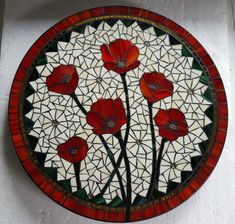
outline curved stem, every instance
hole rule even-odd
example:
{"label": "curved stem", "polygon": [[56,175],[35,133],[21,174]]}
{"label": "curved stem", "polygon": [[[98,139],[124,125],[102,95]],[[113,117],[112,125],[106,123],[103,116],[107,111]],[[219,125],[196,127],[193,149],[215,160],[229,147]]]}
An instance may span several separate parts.
{"label": "curved stem", "polygon": [[[119,181],[120,189],[122,196],[124,204],[125,202],[126,197],[121,175],[118,169],[120,165],[118,166],[115,161],[115,159],[112,152],[109,148],[108,144],[107,143],[102,135],[98,135],[98,136],[100,139],[100,140],[104,146],[107,152],[109,158],[112,164],[114,169],[113,172],[117,174],[118,181]],[[75,93],[74,93],[70,95],[76,103],[83,113],[85,116],[87,113],[87,111],[86,110],[79,101]]]}
{"label": "curved stem", "polygon": [[124,160],[125,164],[126,172],[126,176],[127,186],[126,184],[127,191],[126,208],[126,212],[125,221],[130,221],[130,211],[132,200],[131,196],[132,196],[131,179],[131,174],[129,161],[126,150],[125,146],[125,142],[124,142],[120,131],[114,135],[118,140],[120,145],[121,151],[121,152],[123,155]]}
{"label": "curved stem", "polygon": [[167,139],[163,138],[162,137],[161,143],[158,154],[157,162],[156,175],[156,182],[155,189],[158,190],[159,182],[160,172],[160,168],[162,157],[164,146],[167,141]]}
{"label": "curved stem", "polygon": [[[113,170],[108,180],[105,185],[101,191],[100,195],[101,194],[104,194],[107,189],[113,178],[116,173],[116,170]],[[119,168],[122,160],[123,159],[123,155],[120,155],[118,159],[116,164],[117,166],[117,168]]]}
{"label": "curved stem", "polygon": [[81,185],[80,176],[80,172],[81,162],[76,163],[74,164],[74,168],[76,180],[77,187],[77,191],[81,190]]}
{"label": "curved stem", "polygon": [[148,199],[149,199],[153,196],[153,192],[155,187],[156,180],[157,168],[157,157],[156,144],[156,140],[154,128],[153,119],[152,107],[152,103],[148,102],[149,116],[150,126],[152,142],[152,173],[151,177],[150,184],[146,197]]}
{"label": "curved stem", "polygon": [[[100,195],[103,195],[109,186],[113,179],[115,174],[116,174],[116,170],[114,169],[111,174],[108,180],[104,186],[100,193]],[[119,156],[116,164],[117,168],[119,168],[122,160],[123,159],[123,155],[121,153]]]}
{"label": "curved stem", "polygon": [[122,182],[122,177],[118,169],[119,169],[119,167],[115,161],[115,159],[112,152],[109,148],[105,140],[102,135],[98,135],[106,150],[110,160],[114,168],[114,170],[117,175],[118,181],[119,181],[120,189],[122,197],[124,203],[126,203],[126,196],[123,183]]}
{"label": "curved stem", "polygon": [[84,114],[86,115],[87,113],[86,109],[84,108],[78,99],[75,93],[74,93],[70,95],[76,103],[80,109],[83,113]]}
{"label": "curved stem", "polygon": [[130,110],[129,97],[127,84],[126,79],[126,73],[123,74],[121,74],[121,77],[124,89],[126,101],[127,118],[126,131],[124,139],[124,143],[126,147],[126,145],[128,140],[130,128],[130,121],[131,119],[130,114]]}
{"label": "curved stem", "polygon": [[[126,148],[127,141],[128,141],[130,126],[130,119],[131,121],[130,112],[129,97],[127,85],[126,80],[126,73],[122,74],[121,73],[121,77],[124,88],[125,96],[126,100],[127,118],[126,131],[124,139],[124,145]],[[112,180],[113,179],[116,172],[116,170],[113,170],[109,178],[101,192],[103,194],[107,189]],[[120,154],[117,161],[117,167],[119,168],[120,165],[123,158],[123,154]]]}

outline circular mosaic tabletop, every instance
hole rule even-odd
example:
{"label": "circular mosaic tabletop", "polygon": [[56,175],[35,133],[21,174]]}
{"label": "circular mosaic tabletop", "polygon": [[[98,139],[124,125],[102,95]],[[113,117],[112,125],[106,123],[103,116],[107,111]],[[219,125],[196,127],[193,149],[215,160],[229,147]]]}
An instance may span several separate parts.
{"label": "circular mosaic tabletop", "polygon": [[10,95],[9,112],[10,129],[17,154],[26,171],[37,185],[51,198],[64,207],[83,216],[99,220],[116,222],[135,221],[154,217],[173,209],[191,196],[206,180],[215,166],[221,153],[227,131],[227,104],[223,85],[215,65],[204,49],[196,39],[178,24],[158,14],[141,9],[129,7],[102,7],[81,12],[73,15],[58,23],[42,35],[33,45],[23,59],[16,74]]}

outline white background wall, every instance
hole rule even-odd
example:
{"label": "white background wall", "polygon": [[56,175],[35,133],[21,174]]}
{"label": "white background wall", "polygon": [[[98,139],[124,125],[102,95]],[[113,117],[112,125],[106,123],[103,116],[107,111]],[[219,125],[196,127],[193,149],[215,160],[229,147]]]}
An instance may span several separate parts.
{"label": "white background wall", "polygon": [[13,148],[8,131],[7,110],[10,87],[17,67],[28,49],[39,36],[58,21],[73,13],[92,7],[107,5],[127,5],[145,8],[159,13],[172,19],[184,27],[196,37],[208,51],[220,71],[227,92],[230,109],[230,121],[227,139],[222,156],[215,170],[209,179],[200,190],[191,199],[172,211],[159,217],[138,223],[185,224],[235,224],[235,151],[234,147],[235,141],[234,119],[235,111],[234,87],[235,83],[235,34],[230,0],[134,0],[130,1],[126,0],[55,0],[6,0],[5,4],[0,63],[0,224],[70,224],[77,223],[82,224],[101,223],[84,218],[72,213],[61,207],[45,196],[33,183],[22,168]]}

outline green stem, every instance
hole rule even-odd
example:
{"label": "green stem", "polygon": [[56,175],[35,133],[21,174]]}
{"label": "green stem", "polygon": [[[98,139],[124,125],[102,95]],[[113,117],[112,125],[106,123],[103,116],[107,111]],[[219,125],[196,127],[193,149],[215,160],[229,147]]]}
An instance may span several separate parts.
{"label": "green stem", "polygon": [[[108,180],[104,186],[100,193],[100,195],[103,195],[109,186],[113,179],[115,174],[116,174],[116,169],[114,169],[111,174]],[[117,164],[117,168],[119,168],[122,160],[123,159],[123,155],[121,154],[120,154],[117,161],[116,166]],[[125,195],[125,190],[124,193]]]}
{"label": "green stem", "polygon": [[130,221],[130,212],[132,200],[131,196],[132,196],[131,179],[131,174],[129,161],[126,150],[124,141],[123,140],[122,136],[120,131],[113,135],[118,139],[121,149],[121,153],[123,154],[124,162],[125,162],[126,176],[127,186],[126,184],[127,191],[126,206],[126,210],[125,221]]}
{"label": "green stem", "polygon": [[86,115],[87,113],[86,109],[84,108],[78,99],[75,93],[74,93],[70,95],[76,103],[80,109],[83,113],[84,114]]}
{"label": "green stem", "polygon": [[[100,140],[104,146],[107,152],[109,158],[112,164],[114,169],[113,172],[117,174],[117,176],[119,183],[122,196],[124,203],[125,201],[126,196],[125,193],[124,186],[122,182],[122,178],[120,173],[118,169],[120,165],[118,166],[115,161],[115,159],[112,152],[109,147],[107,143],[102,135],[98,135],[98,136],[100,139]],[[70,95],[74,100],[85,116],[86,114],[87,116],[87,112],[86,110],[82,105],[78,99],[75,93],[74,93]]]}
{"label": "green stem", "polygon": [[[106,150],[110,160],[114,168],[114,170],[117,175],[118,181],[119,181],[120,189],[122,197],[124,204],[126,201],[126,196],[123,183],[122,182],[122,177],[119,171],[119,165],[118,167],[115,161],[115,159],[112,152],[109,148],[105,140],[102,135],[98,135]],[[100,192],[103,194],[106,192]]]}
{"label": "green stem", "polygon": [[[124,89],[126,102],[127,118],[126,131],[124,139],[124,143],[125,149],[128,140],[130,127],[130,119],[131,121],[130,110],[129,97],[127,84],[126,79],[126,73],[122,73],[124,74],[121,74],[121,77]],[[104,193],[114,177],[116,173],[116,170],[113,170],[109,178],[101,192],[103,195]],[[122,160],[123,158],[123,154],[121,153],[118,158],[117,163],[117,168],[119,168]]]}
{"label": "green stem", "polygon": [[81,162],[76,163],[74,164],[74,168],[76,179],[77,187],[77,191],[81,190],[81,185],[80,176],[80,172]]}
{"label": "green stem", "polygon": [[149,201],[153,195],[153,193],[155,186],[156,181],[157,167],[157,159],[156,142],[156,138],[154,128],[153,120],[152,103],[148,102],[149,116],[150,126],[152,142],[152,173],[151,177],[150,184],[146,197]]}
{"label": "green stem", "polygon": [[130,122],[131,118],[130,114],[130,110],[129,97],[127,84],[126,79],[126,73],[122,74],[121,73],[121,77],[124,89],[126,102],[127,118],[126,131],[124,139],[124,143],[126,147],[126,145],[128,140],[130,128]]}
{"label": "green stem", "polygon": [[167,139],[163,138],[162,137],[161,143],[158,154],[157,162],[156,173],[156,183],[155,187],[156,185],[155,189],[158,190],[159,182],[160,172],[160,168],[162,157],[163,152],[165,143],[167,142]]}

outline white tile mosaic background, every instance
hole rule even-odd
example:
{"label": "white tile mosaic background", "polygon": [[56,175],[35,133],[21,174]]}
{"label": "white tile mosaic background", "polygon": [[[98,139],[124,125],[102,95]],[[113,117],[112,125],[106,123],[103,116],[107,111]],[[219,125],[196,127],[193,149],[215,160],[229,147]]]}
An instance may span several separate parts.
{"label": "white tile mosaic background", "polygon": [[[87,1],[77,0],[66,1],[62,0],[44,0],[32,1],[30,5],[27,0],[8,0],[5,5],[0,64],[0,82],[2,86],[0,90],[0,120],[1,124],[0,135],[0,190],[0,224],[16,223],[36,224],[59,223],[100,223],[76,215],[64,209],[50,200],[34,185],[21,166],[15,154],[8,132],[7,109],[10,87],[16,70],[25,53],[35,40],[47,29],[59,20],[75,12],[92,7],[104,5],[131,5],[148,9],[155,11],[174,20],[183,26],[197,38],[204,46],[213,59],[219,70],[225,85],[230,105],[235,105],[235,101],[231,96],[234,90],[230,87],[235,81],[235,70],[233,61],[235,49],[235,44],[230,45],[235,38],[232,20],[231,2],[224,0],[188,0],[162,1],[147,0],[129,1],[111,1],[105,0],[98,3],[94,0]],[[233,205],[235,196],[235,153],[233,147],[233,143],[235,131],[229,127],[228,138],[221,158],[213,174],[199,192],[194,195],[191,199],[179,207],[166,214],[151,220],[144,221],[141,223],[160,223],[164,224],[177,223],[185,224],[193,223],[233,224],[235,220],[235,205]],[[230,113],[230,127],[235,125],[234,119],[235,109],[231,108]]]}

